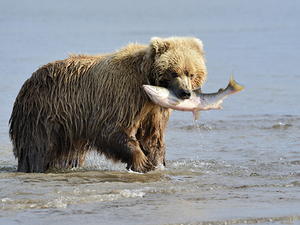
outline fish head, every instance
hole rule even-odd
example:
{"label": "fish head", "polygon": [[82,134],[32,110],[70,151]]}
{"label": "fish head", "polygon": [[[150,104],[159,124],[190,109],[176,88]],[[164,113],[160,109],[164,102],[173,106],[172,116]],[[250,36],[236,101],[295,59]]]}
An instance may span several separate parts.
{"label": "fish head", "polygon": [[156,103],[165,99],[168,98],[169,94],[169,90],[165,88],[157,86],[147,85],[143,85],[143,87],[145,91],[150,98],[150,99]]}

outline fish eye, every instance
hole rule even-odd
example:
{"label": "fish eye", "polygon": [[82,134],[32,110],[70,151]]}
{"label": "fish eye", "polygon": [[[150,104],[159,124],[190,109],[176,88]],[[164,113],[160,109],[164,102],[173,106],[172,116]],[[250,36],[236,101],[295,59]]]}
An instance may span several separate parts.
{"label": "fish eye", "polygon": [[194,78],[194,74],[190,74],[190,79],[192,80]]}

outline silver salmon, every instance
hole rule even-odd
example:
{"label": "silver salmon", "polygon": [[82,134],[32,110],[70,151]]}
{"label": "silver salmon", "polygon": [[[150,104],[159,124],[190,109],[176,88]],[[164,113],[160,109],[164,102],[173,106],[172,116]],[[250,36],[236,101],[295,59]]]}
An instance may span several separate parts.
{"label": "silver salmon", "polygon": [[144,90],[153,102],[165,108],[170,108],[175,110],[184,111],[192,111],[194,119],[197,121],[200,115],[200,111],[208,110],[213,109],[221,109],[222,102],[227,96],[235,93],[240,91],[244,89],[244,87],[236,82],[231,75],[230,81],[228,85],[225,89],[221,89],[217,92],[213,93],[202,93],[198,90],[194,90],[191,95],[190,99],[180,99],[176,96],[172,90],[165,88],[156,86],[148,85],[143,85]]}

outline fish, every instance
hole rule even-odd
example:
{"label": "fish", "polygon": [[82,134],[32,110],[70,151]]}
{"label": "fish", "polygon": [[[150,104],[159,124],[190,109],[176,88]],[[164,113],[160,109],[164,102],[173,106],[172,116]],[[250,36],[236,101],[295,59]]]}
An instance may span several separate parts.
{"label": "fish", "polygon": [[202,93],[201,88],[193,90],[189,99],[179,99],[172,90],[162,87],[150,85],[143,85],[143,88],[151,100],[158,105],[164,108],[170,108],[174,110],[183,111],[191,111],[195,120],[197,121],[200,115],[200,111],[208,110],[213,109],[220,109],[224,99],[229,95],[236,93],[243,90],[244,86],[238,83],[234,80],[232,74],[228,86],[224,89],[220,88],[218,92],[212,93]]}

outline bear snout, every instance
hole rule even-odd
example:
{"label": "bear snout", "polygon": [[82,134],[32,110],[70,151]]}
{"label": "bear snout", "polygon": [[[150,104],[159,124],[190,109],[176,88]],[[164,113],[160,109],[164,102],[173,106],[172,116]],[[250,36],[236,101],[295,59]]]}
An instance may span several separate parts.
{"label": "bear snout", "polygon": [[191,91],[183,89],[181,91],[180,89],[179,96],[178,97],[182,99],[189,99],[191,95]]}

